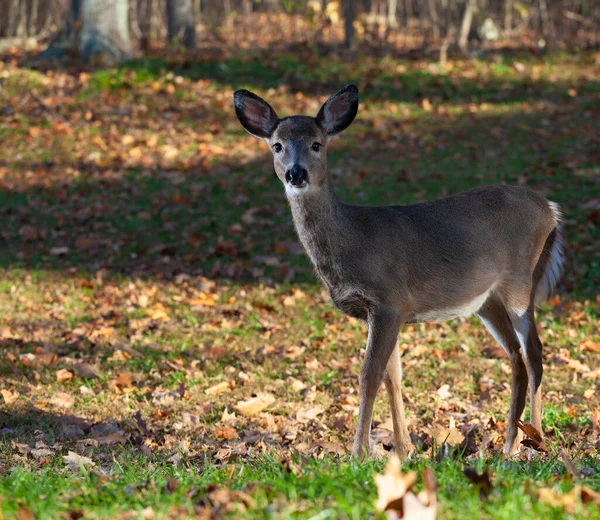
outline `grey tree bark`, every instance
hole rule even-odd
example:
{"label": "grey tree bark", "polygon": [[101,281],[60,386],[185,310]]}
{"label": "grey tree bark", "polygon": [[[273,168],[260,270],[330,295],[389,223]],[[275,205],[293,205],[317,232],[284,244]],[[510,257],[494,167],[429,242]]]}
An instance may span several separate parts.
{"label": "grey tree bark", "polygon": [[353,25],[356,15],[356,6],[354,0],[348,0],[344,2],[344,9],[345,33],[345,47],[350,49],[353,45],[354,35],[354,25]]}
{"label": "grey tree bark", "polygon": [[194,48],[196,44],[195,17],[194,14],[194,4],[193,0],[167,0],[166,4],[167,14],[168,41],[173,42],[183,31],[183,42],[186,48]]}
{"label": "grey tree bark", "polygon": [[60,60],[67,56],[75,55],[87,63],[91,60],[98,59],[105,65],[120,63],[131,56],[131,46],[128,28],[128,5],[127,0],[71,0],[64,27],[47,49],[35,58],[34,63],[47,61]]}
{"label": "grey tree bark", "polygon": [[468,36],[471,29],[474,8],[475,6],[475,0],[467,0],[464,13],[462,20],[458,44],[461,51],[466,52],[468,44]]}

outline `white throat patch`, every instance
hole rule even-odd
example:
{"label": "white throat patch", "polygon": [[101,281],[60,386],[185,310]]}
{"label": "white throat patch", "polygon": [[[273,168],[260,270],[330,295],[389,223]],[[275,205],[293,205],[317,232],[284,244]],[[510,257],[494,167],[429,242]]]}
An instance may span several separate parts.
{"label": "white throat patch", "polygon": [[304,186],[300,187],[297,187],[292,185],[286,182],[285,187],[286,195],[289,197],[298,197],[304,194],[308,191],[310,186],[308,182]]}

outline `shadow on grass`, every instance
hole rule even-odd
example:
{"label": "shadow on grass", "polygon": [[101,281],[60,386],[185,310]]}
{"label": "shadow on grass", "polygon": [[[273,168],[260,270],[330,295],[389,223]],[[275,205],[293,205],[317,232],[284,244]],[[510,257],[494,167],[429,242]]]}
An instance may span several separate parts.
{"label": "shadow on grass", "polygon": [[[118,276],[153,276],[169,280],[182,273],[249,282],[267,279],[301,281],[314,280],[311,269],[296,241],[288,208],[266,151],[264,156],[248,161],[230,156],[207,172],[192,165],[185,171],[115,165],[100,167],[90,164],[61,162],[35,165],[22,160],[5,166],[14,173],[10,188],[0,193],[0,214],[4,223],[0,235],[0,266],[6,269],[77,271],[84,277],[93,276],[101,269]],[[519,183],[540,190],[563,205],[573,232],[568,235],[577,264],[587,263],[594,252],[588,241],[598,237],[598,223],[589,202],[600,195],[597,166],[600,156],[592,138],[598,123],[590,116],[595,106],[593,101],[531,107],[529,112],[440,114],[432,112],[420,119],[406,120],[399,117],[359,117],[353,127],[330,150],[331,173],[343,201],[359,204],[407,204],[495,182]],[[587,272],[574,273],[569,285],[585,291],[595,289],[597,266],[591,265]],[[76,178],[65,178],[64,171],[69,167],[80,173]],[[231,114],[227,124],[236,125]]]}
{"label": "shadow on grass", "polygon": [[[540,67],[541,61],[523,64],[515,58],[500,59],[481,67],[462,74],[459,67],[470,62],[456,61],[459,69],[450,74],[441,71],[436,64],[418,68],[411,66],[410,62],[394,61],[368,56],[354,59],[327,57],[309,51],[297,54],[287,53],[280,55],[269,52],[245,56],[234,56],[224,59],[206,60],[178,59],[170,60],[159,57],[148,57],[129,61],[121,69],[96,74],[91,90],[118,88],[125,80],[124,75],[135,71],[136,81],[156,79],[168,72],[195,80],[207,80],[218,88],[243,88],[267,90],[282,87],[306,96],[329,95],[348,83],[358,84],[363,100],[368,102],[384,100],[395,102],[417,102],[424,98],[445,102],[462,103],[497,103],[529,101],[539,99],[558,100],[570,98],[569,91],[576,87],[581,95],[600,91],[600,81],[588,78],[584,81],[561,79],[550,81],[544,78],[532,79],[531,75],[522,73],[532,67]],[[571,60],[575,62],[584,60],[575,54]],[[560,69],[560,63],[555,68]]]}

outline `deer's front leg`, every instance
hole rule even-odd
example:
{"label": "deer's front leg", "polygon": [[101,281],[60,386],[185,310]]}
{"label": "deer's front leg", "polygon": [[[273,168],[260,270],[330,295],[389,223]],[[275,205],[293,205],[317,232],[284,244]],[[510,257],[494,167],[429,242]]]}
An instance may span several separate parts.
{"label": "deer's front leg", "polygon": [[370,455],[370,434],[372,417],[375,398],[383,380],[386,367],[396,344],[398,334],[402,321],[400,314],[393,309],[378,309],[370,313],[368,323],[369,329],[365,357],[359,379],[360,399],[358,424],[353,447],[353,456],[361,458]]}

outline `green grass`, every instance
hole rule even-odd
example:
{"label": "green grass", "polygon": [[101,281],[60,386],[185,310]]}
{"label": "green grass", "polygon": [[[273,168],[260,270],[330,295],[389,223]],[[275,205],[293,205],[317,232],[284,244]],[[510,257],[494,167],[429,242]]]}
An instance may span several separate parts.
{"label": "green grass", "polygon": [[[84,467],[65,469],[53,465],[37,472],[15,469],[8,478],[0,479],[0,492],[4,497],[4,513],[10,516],[16,513],[19,504],[26,503],[38,519],[50,519],[71,510],[85,510],[87,515],[96,518],[113,518],[124,511],[140,511],[151,507],[159,518],[213,508],[227,516],[262,519],[273,518],[341,518],[346,519],[385,518],[373,513],[376,491],[372,476],[383,471],[384,461],[358,462],[332,456],[319,460],[297,457],[284,461],[266,456],[217,468],[200,456],[179,466],[157,457],[147,459],[133,456],[128,448],[113,450],[115,462],[110,472],[90,471]],[[449,519],[515,519],[525,515],[529,518],[563,518],[562,512],[536,499],[535,490],[539,482],[549,482],[551,488],[560,495],[567,494],[572,487],[572,479],[560,462],[534,462],[527,464],[514,464],[496,459],[473,461],[469,466],[481,473],[487,468],[492,477],[493,489],[487,498],[480,497],[479,489],[463,475],[465,464],[462,460],[445,459],[437,463],[425,457],[409,462],[408,469],[421,473],[428,468],[433,469],[439,490],[438,499],[440,514]],[[594,518],[598,506],[579,506],[570,518]],[[231,490],[223,506],[213,489]],[[598,460],[587,459],[588,468],[598,470]],[[587,480],[586,485],[600,486],[599,478]],[[423,484],[420,477],[415,490],[422,490]],[[176,485],[167,485],[167,479],[176,479]],[[234,491],[241,491],[245,495],[236,495]]]}

